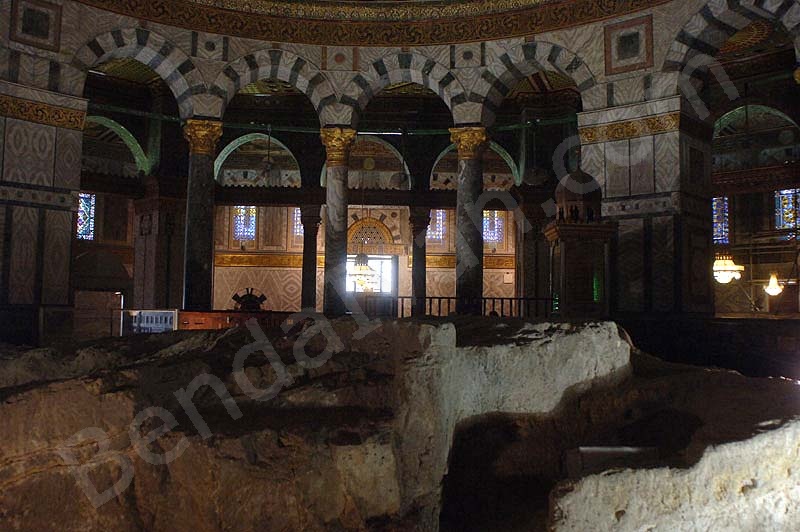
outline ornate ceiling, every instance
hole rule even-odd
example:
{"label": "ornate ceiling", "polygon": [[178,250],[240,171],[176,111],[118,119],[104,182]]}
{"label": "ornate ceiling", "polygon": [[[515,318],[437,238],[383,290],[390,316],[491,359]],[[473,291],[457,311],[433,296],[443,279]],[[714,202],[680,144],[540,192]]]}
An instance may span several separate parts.
{"label": "ornate ceiling", "polygon": [[668,0],[413,0],[400,1],[366,0],[343,2],[323,0],[77,0],[84,4],[134,17],[192,29],[271,41],[329,45],[370,46],[399,46],[472,42],[528,35],[623,15],[667,2]]}

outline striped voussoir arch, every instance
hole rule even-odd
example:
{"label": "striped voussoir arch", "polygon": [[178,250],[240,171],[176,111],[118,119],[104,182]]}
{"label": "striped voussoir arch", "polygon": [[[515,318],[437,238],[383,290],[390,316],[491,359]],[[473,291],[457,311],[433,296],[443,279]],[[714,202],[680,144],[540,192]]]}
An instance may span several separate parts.
{"label": "striped voussoir arch", "polygon": [[134,59],[148,66],[160,76],[168,86],[176,99],[181,118],[186,119],[193,116],[193,95],[205,92],[205,85],[201,75],[189,57],[173,43],[155,32],[141,28],[127,28],[114,30],[97,36],[77,51],[72,62],[77,68],[86,71],[111,59],[128,58]]}
{"label": "striped voussoir arch", "polygon": [[796,0],[711,0],[704,5],[680,30],[667,53],[663,68],[664,72],[680,72],[692,79],[702,81],[714,56],[730,37],[757,19],[767,20],[780,24],[796,41],[800,35],[800,2]]}
{"label": "striped voussoir arch", "polygon": [[315,107],[322,123],[327,123],[324,118],[326,107],[336,103],[336,95],[330,80],[310,61],[291,52],[273,48],[258,51],[239,58],[228,64],[218,76],[210,90],[211,94],[220,98],[224,103],[223,108],[244,87],[259,80],[266,79],[280,80],[287,83],[307,96]]}
{"label": "striped voussoir arch", "polygon": [[360,115],[375,95],[388,85],[399,83],[415,83],[430,89],[440,97],[450,109],[454,116],[458,116],[458,107],[469,103],[464,89],[461,83],[449,69],[432,59],[421,54],[413,52],[401,52],[385,56],[371,63],[366,70],[354,76],[345,88],[339,102],[352,110],[351,124],[355,125]]}
{"label": "striped voussoir arch", "polygon": [[574,53],[559,45],[541,41],[534,41],[518,45],[502,54],[488,65],[481,78],[472,89],[472,97],[484,102],[481,123],[486,126],[492,125],[496,114],[505,97],[514,89],[520,80],[538,71],[556,71],[572,79],[581,93],[595,86],[596,82],[592,73],[584,61]]}

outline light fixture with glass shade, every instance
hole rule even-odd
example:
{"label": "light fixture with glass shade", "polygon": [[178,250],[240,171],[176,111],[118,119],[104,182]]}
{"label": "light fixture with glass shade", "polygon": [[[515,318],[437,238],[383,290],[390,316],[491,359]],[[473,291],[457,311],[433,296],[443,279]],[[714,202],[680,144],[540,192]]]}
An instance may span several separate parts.
{"label": "light fixture with glass shade", "polygon": [[734,280],[740,280],[745,267],[737,264],[733,260],[731,255],[719,253],[716,257],[713,266],[713,274],[716,281],[722,284],[727,284]]}
{"label": "light fixture with glass shade", "polygon": [[771,296],[776,296],[782,293],[784,287],[778,282],[776,273],[772,273],[770,276],[769,283],[765,286],[763,288],[766,293]]}

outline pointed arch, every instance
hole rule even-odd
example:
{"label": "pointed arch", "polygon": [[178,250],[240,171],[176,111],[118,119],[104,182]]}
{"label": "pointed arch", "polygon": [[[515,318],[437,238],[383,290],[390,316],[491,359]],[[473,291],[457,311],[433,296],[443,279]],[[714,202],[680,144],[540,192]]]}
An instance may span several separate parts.
{"label": "pointed arch", "polygon": [[415,83],[430,89],[440,97],[451,111],[455,124],[463,123],[460,118],[469,114],[468,108],[479,105],[468,101],[464,87],[455,75],[448,69],[433,59],[416,52],[400,52],[382,57],[371,63],[365,71],[355,75],[345,88],[339,102],[349,110],[349,125],[355,127],[361,114],[375,95],[388,85],[399,83]]}
{"label": "pointed arch", "polygon": [[544,41],[534,41],[521,44],[500,55],[498,59],[487,67],[473,89],[473,96],[478,96],[484,102],[480,121],[485,126],[490,126],[494,123],[495,115],[504,99],[515,87],[520,80],[536,72],[549,70],[558,72],[572,79],[581,94],[595,86],[597,81],[588,66],[579,56],[564,47]]}
{"label": "pointed arch", "polygon": [[226,65],[216,79],[210,90],[211,94],[219,99],[218,117],[222,116],[227,105],[242,88],[261,79],[275,79],[287,83],[308,97],[317,111],[322,126],[333,122],[329,114],[336,102],[335,90],[329,79],[309,60],[291,52],[273,48],[260,50],[243,56]]}
{"label": "pointed arch", "polygon": [[142,28],[125,28],[112,31],[98,35],[78,50],[73,57],[72,64],[84,72],[111,59],[126,58],[134,59],[147,66],[162,78],[170,89],[177,102],[181,118],[186,119],[194,116],[193,95],[205,92],[205,84],[200,73],[192,61],[178,46],[155,32]]}
{"label": "pointed arch", "polygon": [[[365,142],[372,142],[384,146],[401,162],[402,168],[408,177],[408,190],[412,189],[413,185],[411,181],[412,177],[407,164],[403,156],[397,148],[389,142],[376,135],[368,134],[359,134],[356,138],[356,143],[360,141]],[[327,167],[325,163],[323,165],[320,177],[320,185],[325,188],[326,184]]]}
{"label": "pointed arch", "polygon": [[138,171],[148,175],[152,169],[152,163],[147,156],[138,141],[132,133],[120,123],[112,119],[106,117],[94,115],[87,115],[85,121],[95,123],[104,127],[112,131],[123,141],[130,151],[135,160]]}
{"label": "pointed arch", "polygon": [[[494,141],[490,141],[489,148],[502,158],[507,164],[512,173],[516,185],[520,185],[522,182],[522,178],[520,170],[513,157],[499,144]],[[451,151],[455,150],[456,146],[455,144],[451,144],[438,155],[433,164],[429,178],[430,180],[439,162]]]}
{"label": "pointed arch", "polygon": [[[781,25],[795,41],[796,56],[800,56],[800,27],[800,3],[796,0],[779,0],[772,2],[750,2],[739,0],[710,0],[684,24],[677,34],[666,55],[662,71],[669,73],[679,73],[691,81],[701,83],[709,67],[714,61],[714,56],[730,37],[750,24],[753,20],[764,19]],[[675,76],[675,84],[670,86],[674,94],[678,92],[678,76]]]}
{"label": "pointed arch", "polygon": [[221,169],[228,157],[236,151],[240,147],[251,142],[258,140],[263,140],[271,142],[280,148],[288,152],[299,168],[299,164],[295,155],[286,145],[276,138],[266,134],[257,132],[244,135],[235,139],[226,145],[215,160],[214,167],[214,176],[218,181]]}

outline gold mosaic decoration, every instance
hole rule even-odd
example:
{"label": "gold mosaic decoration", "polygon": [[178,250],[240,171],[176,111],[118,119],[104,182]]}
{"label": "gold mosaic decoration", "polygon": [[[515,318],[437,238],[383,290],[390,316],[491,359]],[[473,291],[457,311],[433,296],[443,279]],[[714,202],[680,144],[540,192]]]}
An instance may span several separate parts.
{"label": "gold mosaic decoration", "polygon": [[0,95],[0,116],[8,117],[46,125],[69,129],[84,130],[85,111],[55,106],[50,104],[28,100],[7,95]]}
{"label": "gold mosaic decoration", "polygon": [[587,144],[627,139],[678,130],[680,123],[680,112],[673,112],[644,118],[581,128],[580,133],[581,143]]}
{"label": "gold mosaic decoration", "polygon": [[456,146],[459,160],[471,160],[478,159],[489,144],[489,139],[485,128],[481,127],[465,127],[461,128],[450,128],[451,140]]}
{"label": "gold mosaic decoration", "polygon": [[221,9],[214,0],[191,1],[187,0],[77,0],[87,5],[140,19],[201,31],[226,34],[268,41],[347,46],[402,46],[484,41],[536,34],[622,15],[663,4],[670,0],[571,0],[556,2],[537,0],[476,0],[461,2],[375,2],[352,2],[348,3],[309,1],[231,0]]}
{"label": "gold mosaic decoration", "polygon": [[322,128],[320,134],[322,142],[326,149],[326,163],[328,167],[343,166],[348,166],[350,151],[354,143],[356,135],[356,131],[348,128]]}
{"label": "gold mosaic decoration", "polygon": [[190,153],[202,155],[213,155],[216,150],[216,145],[222,134],[222,123],[217,121],[201,120],[189,119],[183,129],[184,135],[190,146]]}

